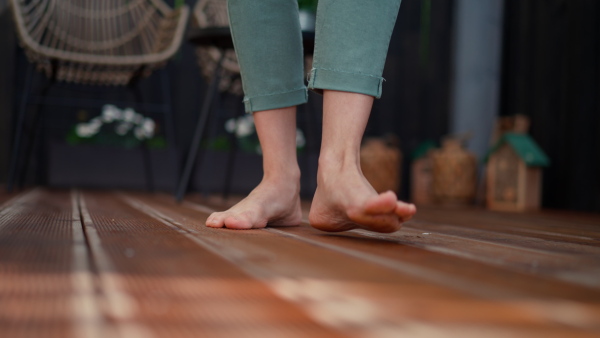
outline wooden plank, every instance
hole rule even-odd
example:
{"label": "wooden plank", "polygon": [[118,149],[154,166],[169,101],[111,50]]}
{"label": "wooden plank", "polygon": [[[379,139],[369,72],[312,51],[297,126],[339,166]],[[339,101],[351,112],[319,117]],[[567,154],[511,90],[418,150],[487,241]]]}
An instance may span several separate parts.
{"label": "wooden plank", "polygon": [[[575,304],[575,308],[584,315],[577,318],[557,319],[555,314],[560,312],[561,304],[589,298],[588,290],[488,266],[453,257],[448,257],[420,249],[390,243],[392,247],[381,241],[366,240],[358,234],[344,235],[326,235],[305,226],[301,227],[242,231],[206,228],[204,223],[212,208],[185,202],[182,206],[175,205],[170,198],[127,194],[124,198],[148,214],[184,229],[214,248],[221,256],[226,257],[248,273],[264,280],[273,280],[272,286],[284,297],[302,304],[322,323],[345,329],[360,327],[362,333],[405,332],[406,325],[423,323],[432,330],[448,324],[460,330],[466,330],[466,325],[481,325],[487,328],[504,328],[513,333],[528,332],[534,334],[565,332],[585,334],[597,324],[596,315],[600,314],[596,304]],[[334,300],[338,302],[338,308],[353,308],[366,316],[333,315],[331,310],[335,309]],[[465,276],[457,267],[462,264],[474,271]],[[525,280],[515,286],[510,280],[521,277]],[[540,288],[534,285],[535,281],[554,286]],[[441,257],[447,268],[441,269],[437,262]],[[491,290],[487,297],[479,294],[482,290]],[[381,247],[388,255],[371,249]],[[462,287],[457,285],[447,286],[455,283],[465,283]],[[593,299],[600,300],[600,295],[592,295]],[[359,241],[366,245],[354,245]],[[410,256],[422,256],[416,260]],[[488,285],[489,280],[497,281]]]}
{"label": "wooden plank", "polygon": [[150,216],[125,203],[114,194],[97,192],[83,194],[83,200],[89,216],[83,220],[87,227],[93,227],[98,236],[99,246],[113,265],[112,277],[119,285],[120,293],[128,295],[130,308],[129,321],[142,325],[152,333],[159,335],[196,336],[299,336],[335,336],[335,332],[316,323],[304,314],[302,310],[277,296],[264,284],[250,277],[233,264],[196,243],[175,227]]}
{"label": "wooden plank", "polygon": [[[374,234],[367,232],[360,232],[363,236],[395,242],[399,244],[413,246],[447,255],[451,255],[498,266],[524,273],[554,278],[600,289],[600,247],[584,241],[565,241],[547,240],[541,236],[529,237],[507,233],[498,227],[487,226],[488,211],[475,211],[475,216],[461,215],[461,226],[415,221],[407,222],[402,231],[391,235]],[[459,211],[455,209],[426,208],[416,218],[427,218],[433,213],[437,219],[454,222]],[[226,203],[217,199],[210,199],[206,203],[217,209],[227,208],[233,201]],[[465,219],[475,218],[476,226],[465,227]],[[544,230],[549,234],[560,238],[561,234],[555,234],[552,227]],[[529,219],[532,215],[516,215],[516,218]],[[309,205],[303,205],[306,218]],[[445,217],[441,216],[445,211],[449,214]],[[499,220],[505,224],[511,224],[505,220]],[[486,217],[478,217],[481,213]],[[194,200],[201,200],[197,196]]]}
{"label": "wooden plank", "polygon": [[[8,337],[31,336],[64,337],[99,337],[103,335],[98,330],[102,317],[95,302],[93,281],[85,263],[86,257],[84,238],[77,235],[77,230],[82,231],[68,192],[56,192],[37,189],[19,196],[0,212],[0,299],[3,303],[0,307],[0,325],[3,335]],[[83,255],[77,258],[75,254]]]}
{"label": "wooden plank", "polygon": [[8,193],[3,186],[0,185],[0,210],[1,210],[9,206],[13,200],[17,198],[30,192],[31,190],[29,189],[22,192],[14,192]]}
{"label": "wooden plank", "polygon": [[513,248],[530,249],[544,252],[587,257],[590,256],[595,256],[600,254],[600,247],[586,244],[550,240],[534,237],[525,236],[491,230],[445,224],[417,221],[413,221],[405,224],[403,230],[410,230],[419,231],[422,233],[437,233],[464,238],[471,239],[499,244],[504,244],[508,249]]}
{"label": "wooden plank", "polygon": [[72,319],[74,323],[74,336],[79,337],[92,337],[115,336],[117,333],[115,322],[107,322],[107,316],[104,310],[103,303],[97,292],[98,287],[96,278],[92,266],[93,264],[84,232],[80,210],[79,200],[79,193],[72,190],[70,194],[72,215],[71,220],[73,238],[72,253],[72,264],[73,268],[72,273],[73,294],[71,302],[73,310]]}
{"label": "wooden plank", "polygon": [[[488,288],[504,286],[515,294],[501,299],[510,299],[517,298],[538,303],[531,298],[539,299],[539,307],[544,307],[549,311],[560,312],[562,301],[555,300],[565,297],[569,302],[578,301],[579,312],[586,313],[583,317],[587,318],[587,323],[583,323],[576,319],[572,322],[565,324],[577,327],[585,326],[591,330],[598,328],[600,324],[600,291],[563,283],[557,283],[539,278],[531,278],[532,276],[494,269],[489,266],[466,260],[462,262],[445,256],[432,255],[431,253],[421,253],[398,246],[394,248],[386,241],[367,241],[351,232],[340,235],[332,235],[319,233],[315,230],[307,227],[298,227],[294,228],[270,229],[270,231],[290,234],[296,238],[317,245],[322,245],[332,250],[343,252],[356,257],[391,266],[390,260],[415,263],[420,262],[422,266],[429,268],[436,267],[436,271],[441,274],[448,273],[453,273],[474,282],[485,283]],[[490,293],[489,299],[497,299],[498,294]],[[441,279],[440,283],[453,282],[447,279]],[[473,293],[479,294],[481,289],[473,289]]]}
{"label": "wooden plank", "polygon": [[400,244],[418,247],[426,250],[459,257],[494,265],[521,272],[540,276],[553,278],[600,289],[600,254],[581,255],[564,254],[511,245],[513,243],[497,243],[499,239],[487,241],[454,235],[450,235],[434,230],[427,232],[420,230],[410,229],[410,223],[399,233],[391,235],[383,235],[362,231],[356,231],[366,237],[395,241]]}
{"label": "wooden plank", "polygon": [[449,219],[455,225],[517,235],[585,245],[600,246],[600,229],[596,224],[571,222],[548,215],[533,213],[518,214],[512,213],[492,212],[474,208],[446,209],[431,207],[420,207],[415,220],[433,223],[448,224]]}
{"label": "wooden plank", "polygon": [[131,296],[125,291],[120,282],[119,276],[115,274],[114,264],[108,256],[102,246],[101,241],[95,228],[92,221],[84,199],[80,192],[73,192],[73,198],[74,214],[82,240],[85,241],[86,251],[91,258],[84,256],[75,255],[82,261],[79,265],[85,266],[92,264],[94,268],[96,287],[99,291],[95,297],[97,302],[101,304],[104,317],[111,318],[112,327],[109,331],[107,323],[99,323],[100,331],[104,335],[115,335],[126,336],[133,335],[140,338],[153,336],[148,329],[142,324],[136,321],[135,314],[135,305]]}

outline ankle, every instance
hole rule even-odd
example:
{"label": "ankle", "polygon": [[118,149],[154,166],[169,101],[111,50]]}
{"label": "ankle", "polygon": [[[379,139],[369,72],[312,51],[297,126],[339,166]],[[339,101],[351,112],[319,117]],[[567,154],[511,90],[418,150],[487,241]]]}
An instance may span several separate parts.
{"label": "ankle", "polygon": [[321,152],[318,163],[319,167],[319,170],[323,170],[325,172],[337,172],[350,170],[353,171],[360,170],[360,156],[358,152],[352,151],[347,151],[343,152]]}
{"label": "ankle", "polygon": [[298,187],[299,189],[300,183],[300,172],[299,168],[286,168],[288,169],[272,170],[265,170],[262,179],[262,183],[284,187],[291,186]]}

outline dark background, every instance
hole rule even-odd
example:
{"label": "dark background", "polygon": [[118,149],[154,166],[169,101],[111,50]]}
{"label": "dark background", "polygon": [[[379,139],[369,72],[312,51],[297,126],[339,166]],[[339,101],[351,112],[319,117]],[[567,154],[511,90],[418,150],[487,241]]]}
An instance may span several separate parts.
{"label": "dark background", "polygon": [[544,170],[544,185],[543,203],[544,207],[600,211],[600,2],[595,0],[546,0],[524,1],[512,0],[506,2],[503,66],[503,84],[501,106],[502,115],[518,113],[528,115],[532,121],[531,135],[548,154],[552,162],[550,167]]}
{"label": "dark background", "polygon": [[[500,115],[525,114],[531,118],[531,134],[549,156],[553,164],[544,170],[543,207],[592,211],[600,211],[599,151],[600,147],[600,2],[593,0],[506,0],[505,4]],[[404,164],[401,197],[408,197],[408,167],[411,152],[422,142],[429,139],[438,140],[449,131],[452,84],[454,0],[431,0],[429,11],[424,0],[404,0],[393,35],[384,74],[386,80],[382,98],[376,102],[366,135],[377,136],[392,133],[399,137],[405,160]],[[177,152],[182,153],[190,140],[206,86],[197,64],[193,46],[186,43],[166,68],[170,78],[176,135],[174,143]],[[0,182],[5,181],[13,112],[21,92],[27,62],[18,47],[9,12],[5,10],[0,17],[0,132]],[[144,97],[154,99],[160,96],[160,78],[155,73],[141,84]],[[232,115],[242,98],[224,95],[221,106],[225,116]],[[107,98],[131,99],[121,91],[100,90],[92,89],[94,95],[100,94]],[[312,94],[309,106],[318,118],[320,97]],[[309,139],[309,150],[318,150],[318,136]],[[75,88],[55,88],[57,95],[72,93]],[[64,112],[53,107],[44,111],[54,116]],[[72,119],[68,114],[55,121]],[[37,84],[43,83],[43,77],[39,74]],[[192,7],[194,1],[186,1]],[[314,130],[320,130],[317,123]]]}

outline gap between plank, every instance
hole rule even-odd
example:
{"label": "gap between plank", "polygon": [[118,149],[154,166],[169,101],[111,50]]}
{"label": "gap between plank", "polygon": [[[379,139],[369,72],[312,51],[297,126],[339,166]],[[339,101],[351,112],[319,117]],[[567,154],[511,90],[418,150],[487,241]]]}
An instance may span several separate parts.
{"label": "gap between plank", "polygon": [[70,194],[72,210],[72,229],[73,239],[72,264],[73,270],[71,279],[74,289],[74,293],[71,298],[71,302],[74,319],[74,329],[76,337],[93,338],[102,338],[104,335],[103,328],[106,322],[101,310],[101,306],[96,294],[95,278],[91,264],[86,238],[84,233],[81,215],[78,201],[79,195],[77,191],[71,190]]}
{"label": "gap between plank", "polygon": [[137,313],[137,305],[134,299],[126,293],[120,281],[120,277],[102,246],[101,240],[96,229],[93,225],[93,221],[87,207],[83,194],[77,193],[77,203],[81,217],[81,224],[85,236],[92,260],[101,293],[106,307],[102,309],[110,316],[117,319],[115,322],[116,328],[120,336],[130,338],[149,338],[153,336],[149,329],[138,323],[133,322]]}

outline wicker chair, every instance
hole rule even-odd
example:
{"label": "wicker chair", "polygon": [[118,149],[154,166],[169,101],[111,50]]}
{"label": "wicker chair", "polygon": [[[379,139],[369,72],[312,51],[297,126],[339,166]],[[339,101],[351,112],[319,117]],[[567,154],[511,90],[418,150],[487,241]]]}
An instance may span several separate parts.
{"label": "wicker chair", "polygon": [[[185,5],[173,10],[160,0],[10,0],[13,15],[19,40],[30,62],[39,70],[46,74],[51,83],[60,82],[100,85],[131,85],[164,65],[180,46],[189,14],[189,8]],[[25,89],[18,112],[7,189],[11,190],[16,178],[25,117],[33,74],[30,67],[25,82]],[[166,113],[170,113],[170,106],[166,105]],[[42,96],[46,95],[47,87],[42,92]],[[162,88],[169,88],[165,83]]]}
{"label": "wicker chair", "polygon": [[187,5],[173,10],[159,0],[104,0],[100,1],[88,0],[11,0],[17,31],[21,44],[26,51],[28,58],[32,62],[49,77],[54,77],[59,81],[93,84],[124,85],[137,75],[149,75],[151,71],[163,65],[176,51],[180,46],[189,11]]}
{"label": "wicker chair", "polygon": [[[236,95],[243,95],[239,66],[234,49],[225,49],[212,45],[201,45],[196,48],[197,61],[203,75],[209,84],[214,75],[219,62],[222,58],[221,64],[220,81],[218,85],[219,90],[223,92],[226,91]],[[229,27],[229,21],[227,13],[227,0],[199,0],[194,7],[193,12],[193,26],[201,28],[222,27]]]}

